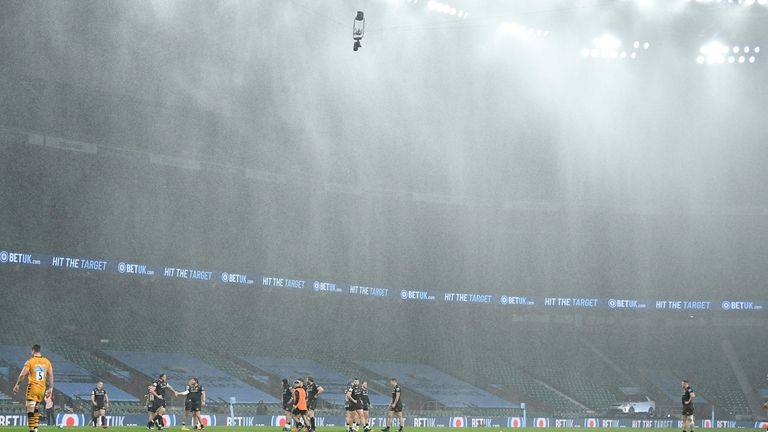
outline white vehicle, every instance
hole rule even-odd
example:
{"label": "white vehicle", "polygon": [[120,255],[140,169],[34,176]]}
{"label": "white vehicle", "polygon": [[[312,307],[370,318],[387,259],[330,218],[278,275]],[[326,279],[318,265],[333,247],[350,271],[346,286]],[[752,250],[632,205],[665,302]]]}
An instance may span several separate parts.
{"label": "white vehicle", "polygon": [[646,396],[640,396],[635,400],[617,403],[611,406],[610,409],[613,412],[618,412],[624,414],[642,414],[653,415],[656,409],[655,401]]}

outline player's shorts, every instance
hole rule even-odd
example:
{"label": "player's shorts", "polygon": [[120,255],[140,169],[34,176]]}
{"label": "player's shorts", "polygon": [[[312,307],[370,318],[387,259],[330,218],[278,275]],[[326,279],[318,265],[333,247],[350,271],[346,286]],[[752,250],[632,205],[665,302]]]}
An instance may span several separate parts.
{"label": "player's shorts", "polygon": [[26,401],[33,401],[39,403],[43,401],[43,397],[45,392],[45,388],[38,386],[28,386],[26,391],[26,395],[25,397]]}
{"label": "player's shorts", "polygon": [[362,405],[361,409],[364,411],[369,411],[369,408],[370,404],[366,402],[365,401]]}
{"label": "player's shorts", "polygon": [[345,406],[345,410],[348,411],[355,411],[359,409],[360,409],[358,404],[356,403],[350,403]]}
{"label": "player's shorts", "polygon": [[100,403],[100,404],[93,405],[93,411],[99,411],[105,409],[105,405],[104,403]]}
{"label": "player's shorts", "polygon": [[307,411],[308,410],[300,410],[296,408],[295,407],[292,411],[292,414],[295,415],[306,415]]}
{"label": "player's shorts", "polygon": [[691,406],[684,406],[682,410],[682,415],[685,416],[693,416],[694,414],[694,408]]}
{"label": "player's shorts", "polygon": [[152,404],[148,405],[147,406],[147,412],[154,412],[154,405]]}
{"label": "player's shorts", "polygon": [[287,411],[291,411],[293,409],[293,405],[290,403],[283,403],[282,408],[283,406],[283,410]]}
{"label": "player's shorts", "polygon": [[315,410],[317,405],[317,398],[313,398],[313,399],[308,401],[307,406],[308,404],[308,410]]}
{"label": "player's shorts", "polygon": [[185,398],[184,406],[184,410],[186,411],[190,411],[190,406],[191,400],[187,398]]}
{"label": "player's shorts", "polygon": [[403,411],[403,407],[401,403],[399,403],[393,408],[390,403],[389,410],[389,411],[396,412],[401,412]]}
{"label": "player's shorts", "polygon": [[190,400],[189,405],[189,411],[196,412],[194,411],[199,411],[201,410],[202,402],[201,400]]}
{"label": "player's shorts", "polygon": [[154,412],[158,411],[162,406],[162,408],[166,407],[166,403],[165,399],[159,400],[160,399],[153,401],[151,411]]}

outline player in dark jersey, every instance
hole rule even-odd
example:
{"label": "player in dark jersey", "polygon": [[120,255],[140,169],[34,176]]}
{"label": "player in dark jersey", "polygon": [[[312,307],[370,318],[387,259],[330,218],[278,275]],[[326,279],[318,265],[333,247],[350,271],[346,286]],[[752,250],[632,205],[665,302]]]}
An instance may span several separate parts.
{"label": "player in dark jersey", "polygon": [[361,396],[362,420],[365,425],[364,432],[370,432],[369,419],[369,415],[370,401],[369,397],[368,384],[366,380],[361,383]]}
{"label": "player in dark jersey", "polygon": [[109,400],[106,389],[104,387],[103,382],[98,382],[96,386],[92,391],[91,399],[92,403],[92,423],[94,427],[98,427],[98,418],[101,417],[101,423],[103,428],[107,428],[106,409],[109,405]]}
{"label": "player in dark jersey", "polygon": [[403,407],[401,397],[401,390],[396,378],[390,378],[389,382],[392,387],[392,401],[388,408],[387,421],[387,426],[381,430],[385,432],[388,432],[392,424],[393,416],[396,412],[399,420],[399,431],[402,432],[404,425]]}
{"label": "player in dark jersey", "polygon": [[683,432],[689,431],[694,432],[694,407],[693,402],[696,396],[693,390],[687,380],[682,380],[681,386],[683,390],[682,401]]}
{"label": "player in dark jersey", "polygon": [[[182,426],[181,431],[186,431],[190,429],[186,427],[186,422],[190,412],[191,396],[187,393],[185,396],[184,407],[184,411],[182,417]],[[192,382],[191,377],[188,381],[185,391],[189,390],[190,383]],[[194,423],[195,417],[193,413],[192,417],[193,425],[194,429]],[[176,397],[180,395],[185,392],[176,393]]]}
{"label": "player in dark jersey", "polygon": [[307,376],[306,387],[308,404],[308,408],[307,413],[309,420],[310,431],[316,431],[315,416],[315,412],[317,404],[318,396],[324,392],[324,388],[316,383],[312,375]]}
{"label": "player in dark jersey", "polygon": [[150,392],[152,385],[148,385],[146,393],[144,397],[145,399],[145,403],[147,411],[148,419],[147,429],[150,429],[154,419],[154,414],[153,410],[154,402],[154,398]]}
{"label": "player in dark jersey", "polygon": [[364,425],[364,431],[369,432],[369,427],[367,423],[364,419],[363,402],[363,391],[359,379],[355,378],[353,382],[354,385],[352,393],[353,399],[357,401],[355,415],[356,413],[356,419],[357,425]]}
{"label": "player in dark jersey", "polygon": [[345,391],[345,401],[346,423],[347,432],[355,432],[357,428],[357,420],[358,400],[354,397],[357,379],[356,378],[349,382]]}
{"label": "player in dark jersey", "polygon": [[200,430],[205,428],[202,422],[200,413],[201,407],[205,406],[206,396],[204,387],[200,385],[198,378],[194,377],[189,379],[185,391],[181,392],[175,392],[176,396],[185,395],[185,410],[182,421],[182,430],[188,430],[185,425],[186,418],[188,412],[192,412],[192,421],[193,429]]}
{"label": "player in dark jersey", "polygon": [[291,429],[290,424],[292,416],[291,412],[293,407],[292,406],[292,402],[293,394],[292,389],[287,378],[282,378],[282,407],[286,421],[283,429],[287,431]]}
{"label": "player in dark jersey", "polygon": [[160,430],[164,429],[163,415],[166,413],[166,395],[168,388],[176,394],[176,390],[167,382],[167,375],[163,372],[149,387],[149,392],[152,397],[153,402],[150,411],[153,415],[152,419],[148,422],[147,427],[150,430],[153,425]]}

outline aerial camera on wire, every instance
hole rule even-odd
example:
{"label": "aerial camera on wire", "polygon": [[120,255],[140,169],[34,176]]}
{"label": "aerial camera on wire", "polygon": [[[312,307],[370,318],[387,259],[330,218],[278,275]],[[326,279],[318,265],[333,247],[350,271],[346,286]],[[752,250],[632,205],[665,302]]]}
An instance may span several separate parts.
{"label": "aerial camera on wire", "polygon": [[357,11],[356,17],[353,22],[353,40],[355,41],[353,47],[353,51],[357,51],[362,46],[361,41],[364,35],[365,22],[364,15],[363,11]]}

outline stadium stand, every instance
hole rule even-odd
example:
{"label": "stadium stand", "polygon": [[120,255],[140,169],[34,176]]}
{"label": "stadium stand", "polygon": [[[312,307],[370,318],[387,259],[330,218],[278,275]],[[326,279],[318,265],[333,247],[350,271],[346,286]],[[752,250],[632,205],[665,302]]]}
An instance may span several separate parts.
{"label": "stadium stand", "polygon": [[380,383],[384,381],[389,377],[398,377],[400,383],[423,396],[432,398],[437,402],[447,407],[459,407],[472,406],[484,408],[516,408],[514,404],[475,387],[427,365],[417,364],[386,362],[374,362],[357,362],[362,367],[379,376]]}
{"label": "stadium stand", "polygon": [[468,382],[476,382],[489,387],[489,391],[499,385],[508,394],[507,398],[519,402],[525,402],[530,406],[543,405],[545,410],[561,416],[574,415],[582,415],[586,412],[586,408],[556,389],[531,376],[519,368],[504,360],[497,353],[481,352],[473,358],[453,358],[451,363],[446,359],[442,365],[435,365],[445,370],[454,370],[458,377]]}
{"label": "stadium stand", "polygon": [[[752,415],[749,402],[739,387],[733,370],[725,359],[717,339],[708,339],[709,343],[695,344],[689,347],[689,353],[695,360],[695,368],[686,371],[676,364],[674,369],[678,376],[688,376],[688,379],[698,387],[698,392],[707,397],[716,410],[726,410],[732,417],[748,417]],[[707,371],[719,371],[719,373],[711,373]]]}
{"label": "stadium stand", "polygon": [[269,403],[278,403],[277,399],[266,393],[250,386],[210,365],[187,354],[176,353],[112,351],[105,351],[105,353],[119,362],[149,377],[156,377],[163,373],[167,373],[169,382],[178,390],[182,390],[188,379],[193,376],[198,377],[205,387],[208,398],[222,402],[228,402],[232,396],[242,403],[255,403],[262,401]]}
{"label": "stadium stand", "polygon": [[741,361],[744,370],[758,398],[764,399],[768,398],[768,376],[766,375],[765,360],[765,351],[766,341],[762,340],[760,335],[750,334],[741,334],[732,331],[720,336],[727,338],[731,341],[735,351]]}

